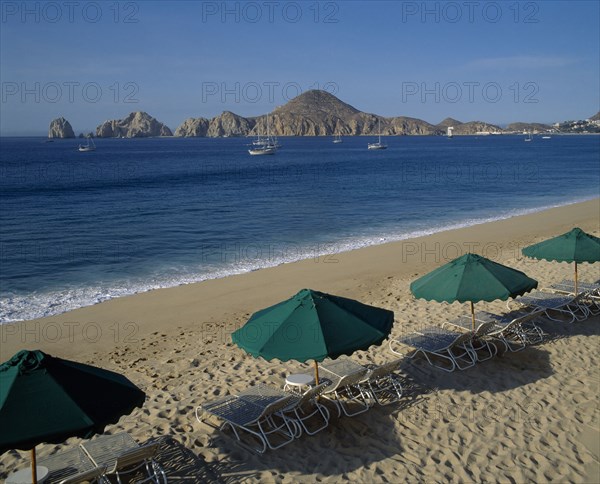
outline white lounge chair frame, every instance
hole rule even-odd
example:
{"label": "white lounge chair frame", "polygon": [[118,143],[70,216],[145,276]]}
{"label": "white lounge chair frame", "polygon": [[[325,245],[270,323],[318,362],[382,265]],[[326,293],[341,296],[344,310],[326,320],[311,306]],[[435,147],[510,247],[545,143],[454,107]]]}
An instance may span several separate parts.
{"label": "white lounge chair frame", "polygon": [[[104,482],[109,483],[116,479],[117,483],[122,484],[122,476],[128,483],[134,476],[136,483],[152,482],[156,484],[167,483],[167,477],[160,465],[155,461],[154,457],[158,451],[159,443],[157,442],[140,446],[128,433],[123,432],[112,435],[105,435],[83,442],[80,446],[96,466],[105,466]],[[140,478],[141,473],[144,477]]]}
{"label": "white lounge chair frame", "polygon": [[442,324],[442,328],[446,328],[449,326],[459,327],[462,331],[467,331],[472,333],[472,339],[464,345],[470,351],[476,362],[480,362],[488,360],[494,357],[498,351],[497,347],[486,337],[494,328],[494,323],[489,321],[480,321],[476,320],[477,327],[474,331],[470,329],[472,326],[472,316],[464,316]]}
{"label": "white lounge chair frame", "polygon": [[[332,375],[332,384],[324,390],[323,395],[335,404],[338,411],[338,418],[343,414],[349,417],[352,417],[367,411],[372,406],[369,393],[364,391],[364,387],[360,385],[366,381],[368,370],[367,368],[339,377],[335,376],[322,367],[321,371],[324,376]],[[356,408],[352,410],[353,403]]]}
{"label": "white lounge chair frame", "polygon": [[77,484],[88,483],[95,484],[93,483],[103,484],[107,482],[104,476],[106,471],[106,467],[102,466],[94,468],[66,478],[61,480],[59,484]]}
{"label": "white lounge chair frame", "polygon": [[[392,353],[402,356],[408,356],[394,347],[398,344],[409,346],[415,349],[408,357],[411,359],[420,354],[424,356],[430,365],[447,372],[453,372],[455,369],[464,370],[475,365],[477,360],[470,349],[468,348],[474,335],[473,331],[462,333],[446,330],[436,327],[428,327],[400,338],[390,339],[389,346]],[[440,359],[447,364],[442,365],[437,362],[435,358]]]}
{"label": "white lounge chair frame", "polygon": [[152,482],[156,484],[167,483],[167,479],[163,470],[154,458],[158,450],[159,443],[152,443],[128,450],[118,455],[112,468],[106,469],[105,478],[109,483],[111,477],[114,476],[119,484],[123,483],[122,478],[125,478],[125,482],[131,482],[126,476],[130,475],[134,475],[139,472],[146,474],[142,479],[136,479],[135,482],[140,484],[147,482]]}
{"label": "white lounge chair frame", "polygon": [[[565,322],[572,323],[576,321],[582,321],[589,317],[590,311],[582,301],[584,293],[574,297],[540,291],[534,291],[524,296],[520,296],[512,300],[523,307],[528,308],[533,312],[543,312],[549,320],[560,322]],[[571,320],[558,319],[552,316],[556,312],[565,315]],[[507,308],[511,309],[511,299],[507,303]]]}
{"label": "white lounge chair frame", "polygon": [[506,350],[512,352],[521,351],[530,345],[542,342],[545,336],[542,330],[535,324],[536,320],[542,316],[543,311],[537,312],[532,312],[514,311],[510,313],[500,315],[483,311],[479,311],[475,316],[477,321],[492,323],[494,328],[488,333],[489,337],[494,338],[500,341],[504,344]]}
{"label": "white lounge chair frame", "polygon": [[68,481],[68,479],[90,471],[95,470],[96,466],[93,462],[80,446],[64,450],[39,460],[37,464],[48,468],[48,473],[45,480],[46,483],[62,483],[62,481]]}
{"label": "white lounge chair frame", "polygon": [[403,392],[399,377],[395,372],[403,361],[403,357],[392,361],[380,366],[371,367],[366,379],[359,383],[373,399],[378,404],[382,406],[388,405],[396,402],[400,400]]}
{"label": "white lounge chair frame", "polygon": [[[231,395],[215,401],[205,403],[196,408],[196,417],[198,421],[223,432],[226,427],[230,427],[240,445],[254,452],[262,454],[268,449],[277,449],[291,442],[299,433],[294,421],[282,416],[281,412],[289,406],[292,395],[287,395],[276,398],[265,404],[258,399],[252,399],[248,393],[244,396]],[[259,447],[248,446],[241,438],[241,432],[248,433],[259,441]],[[204,414],[218,418],[224,422],[219,426],[214,425],[204,418]],[[281,435],[285,439],[277,444],[271,439],[274,434]],[[281,423],[275,422],[278,417]]]}
{"label": "white lounge chair frame", "polygon": [[[320,403],[318,399],[329,384],[325,382],[311,388],[300,396],[293,392],[288,392],[292,394],[290,405],[282,409],[283,415],[295,421],[298,432],[295,438],[299,438],[303,432],[309,435],[313,435],[324,429],[328,426],[330,416],[328,408]],[[311,419],[315,421],[322,421],[315,428],[312,424],[310,429],[307,424]]]}
{"label": "white lounge chair frame", "polygon": [[[578,282],[578,291],[582,294],[581,303],[585,304],[591,315],[596,315],[600,314],[600,283],[596,283]],[[549,289],[554,292],[575,296],[575,283],[571,280],[564,280],[562,281],[551,285]]]}

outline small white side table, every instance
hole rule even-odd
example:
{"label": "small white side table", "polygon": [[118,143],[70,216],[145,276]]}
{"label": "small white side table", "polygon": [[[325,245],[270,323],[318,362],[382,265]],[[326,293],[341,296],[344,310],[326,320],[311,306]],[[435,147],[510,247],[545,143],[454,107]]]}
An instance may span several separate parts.
{"label": "small white side table", "polygon": [[[32,472],[30,466],[19,470],[10,474],[5,480],[5,484],[30,484],[32,481]],[[45,480],[49,471],[47,467],[41,466],[36,466],[37,474],[37,483],[42,484]]]}
{"label": "small white side table", "polygon": [[310,375],[306,374],[292,374],[287,376],[285,381],[284,390],[286,390],[298,393],[302,393],[302,387],[311,387],[314,383],[314,377]]}

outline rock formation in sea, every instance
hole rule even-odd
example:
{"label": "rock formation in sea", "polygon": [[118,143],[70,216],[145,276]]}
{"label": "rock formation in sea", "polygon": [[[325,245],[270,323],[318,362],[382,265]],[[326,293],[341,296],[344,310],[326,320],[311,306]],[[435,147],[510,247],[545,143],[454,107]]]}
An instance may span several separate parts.
{"label": "rock formation in sea", "polygon": [[175,131],[174,136],[179,137],[203,137],[207,136],[210,120],[201,117],[199,118],[189,118],[184,121]]}
{"label": "rock formation in sea", "polygon": [[132,112],[126,118],[119,120],[110,120],[103,123],[96,128],[96,136],[105,138],[110,137],[122,137],[126,138],[143,137],[170,136],[174,135],[168,127],[151,116],[144,112]]}
{"label": "rock formation in sea", "polygon": [[228,137],[245,136],[249,134],[254,124],[253,120],[249,119],[243,117],[228,111],[224,111],[221,115],[211,119],[209,125],[207,132],[207,136],[212,137]]}
{"label": "rock formation in sea", "polygon": [[60,117],[55,119],[51,121],[49,128],[48,137],[51,138],[75,138],[75,135],[71,125],[64,117]]}

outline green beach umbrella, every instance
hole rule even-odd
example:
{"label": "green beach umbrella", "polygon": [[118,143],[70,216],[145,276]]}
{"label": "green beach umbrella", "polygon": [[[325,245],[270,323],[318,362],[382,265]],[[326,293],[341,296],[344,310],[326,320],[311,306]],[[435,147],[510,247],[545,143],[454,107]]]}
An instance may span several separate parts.
{"label": "green beach umbrella", "polygon": [[561,235],[527,247],[522,250],[523,255],[533,258],[561,262],[575,263],[575,294],[578,294],[578,281],[577,264],[585,262],[592,263],[600,261],[600,238],[594,236],[586,233],[579,228],[575,228],[570,231]]}
{"label": "green beach umbrella", "polygon": [[10,449],[31,450],[33,482],[36,482],[35,446],[44,442],[59,443],[73,436],[88,438],[103,431],[106,425],[117,422],[122,415],[128,414],[136,407],[141,407],[145,399],[145,393],[120,374],[88,365],[53,357],[38,350],[34,351],[22,350],[0,366],[0,454]]}
{"label": "green beach umbrella", "polygon": [[246,324],[232,334],[233,342],[256,358],[261,357],[268,361],[275,358],[285,361],[292,360],[303,362],[314,359],[316,383],[318,383],[318,362],[328,358],[336,358],[342,355],[349,355],[358,350],[364,350],[373,345],[380,345],[391,331],[394,319],[394,313],[388,310],[363,304],[357,301],[308,289],[303,289],[291,298],[253,314]]}
{"label": "green beach umbrella", "polygon": [[475,326],[475,319],[473,302],[503,300],[521,295],[536,288],[538,284],[536,280],[530,278],[522,272],[492,261],[479,255],[468,253],[440,267],[411,283],[410,289],[414,297],[441,302],[469,302],[472,316],[473,330]]}

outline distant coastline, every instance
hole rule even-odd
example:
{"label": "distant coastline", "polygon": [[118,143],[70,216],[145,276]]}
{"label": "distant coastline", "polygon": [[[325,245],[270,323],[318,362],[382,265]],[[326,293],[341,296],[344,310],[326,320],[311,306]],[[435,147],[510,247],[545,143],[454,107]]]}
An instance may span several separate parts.
{"label": "distant coastline", "polygon": [[[385,136],[446,136],[448,128],[452,129],[453,136],[469,135],[536,134],[600,134],[600,112],[588,119],[553,124],[514,122],[503,128],[497,125],[482,121],[463,122],[449,117],[435,125],[420,119],[403,116],[385,117],[361,111],[325,91],[311,90],[300,95],[267,114],[254,117],[246,117],[227,111],[210,119],[201,117],[185,119],[174,131],[164,124],[144,111],[133,112],[123,119],[108,120],[98,125],[94,132],[80,133],[78,137],[119,138],[156,137],[206,137],[213,138],[258,136],[268,131],[275,136],[372,136],[378,134]],[[68,121],[63,117],[51,120],[48,138],[75,138],[74,131]]]}

